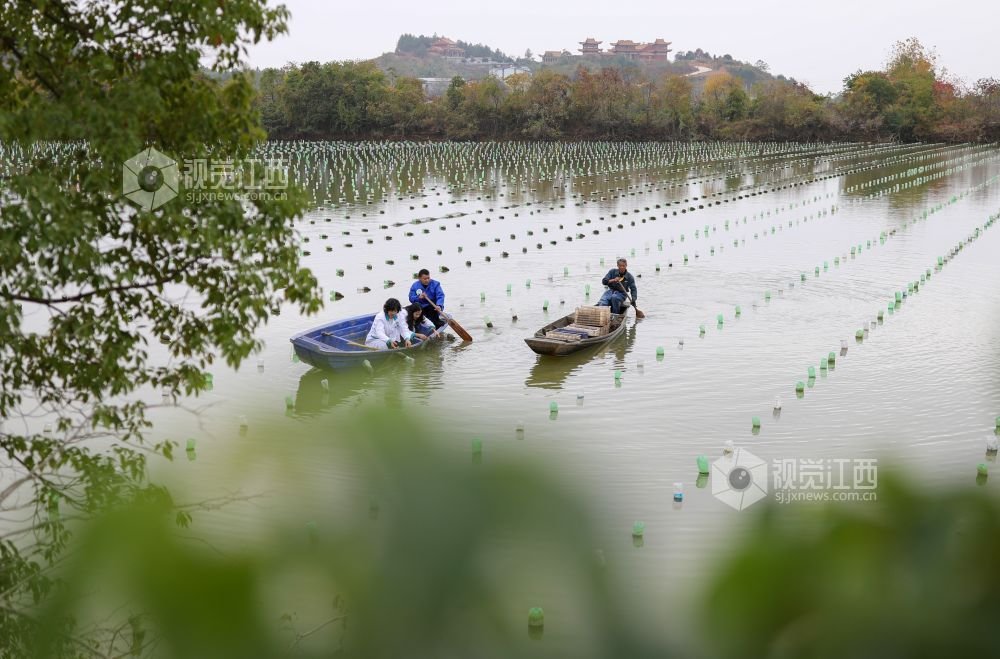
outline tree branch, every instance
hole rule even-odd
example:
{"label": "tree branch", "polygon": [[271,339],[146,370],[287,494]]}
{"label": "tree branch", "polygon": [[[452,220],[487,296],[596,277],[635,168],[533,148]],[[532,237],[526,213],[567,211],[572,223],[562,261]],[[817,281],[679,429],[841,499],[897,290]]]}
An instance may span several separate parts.
{"label": "tree branch", "polygon": [[327,626],[337,621],[342,620],[347,618],[347,614],[342,614],[344,615],[337,616],[325,621],[316,627],[306,632],[296,633],[296,636],[289,646],[289,650],[294,649],[297,644],[302,640],[320,631]]}

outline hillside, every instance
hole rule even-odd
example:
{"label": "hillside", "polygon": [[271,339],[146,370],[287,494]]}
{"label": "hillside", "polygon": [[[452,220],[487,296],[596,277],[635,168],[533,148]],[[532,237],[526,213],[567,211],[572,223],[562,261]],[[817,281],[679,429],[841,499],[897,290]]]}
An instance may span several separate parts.
{"label": "hillside", "polygon": [[510,63],[501,63],[494,60],[467,60],[430,56],[418,56],[406,54],[386,53],[371,61],[381,70],[395,76],[418,78],[450,78],[454,76],[460,76],[467,80],[479,80],[485,78],[491,69],[505,64],[510,67]]}
{"label": "hillside", "polygon": [[[638,77],[657,79],[665,75],[690,75],[696,89],[700,89],[709,72],[696,73],[701,70],[726,71],[740,79],[748,89],[758,82],[774,79],[785,80],[784,76],[772,76],[764,62],[749,63],[734,58],[730,55],[715,56],[701,49],[676,52],[670,61],[634,61],[621,57],[586,57],[575,54],[568,54],[546,63],[539,61],[537,56],[530,58],[513,58],[499,50],[480,44],[472,44],[459,40],[452,41],[438,36],[404,34],[399,38],[395,51],[383,54],[371,60],[379,69],[393,76],[448,79],[458,75],[467,80],[482,80],[493,70],[515,66],[523,67],[534,73],[544,69],[571,77],[581,67],[593,71],[603,68],[615,68]],[[441,56],[433,52],[434,44],[451,43],[461,56]]]}
{"label": "hillside", "polygon": [[693,67],[698,66],[715,70],[723,70],[741,79],[748,88],[759,82],[775,79],[795,82],[794,78],[789,79],[782,75],[772,75],[767,64],[759,60],[754,63],[745,62],[734,58],[728,54],[714,56],[699,48],[693,51],[680,51],[675,54],[675,63],[680,64],[688,64]]}
{"label": "hillside", "polygon": [[552,62],[546,63],[533,62],[532,69],[537,70],[545,69],[569,76],[573,75],[581,67],[592,72],[605,68],[615,68],[626,72],[630,71],[650,79],[655,79],[667,74],[683,75],[697,71],[695,67],[686,62],[644,62],[632,61],[622,57],[604,57],[600,58],[586,57],[579,55],[561,56]]}
{"label": "hillside", "polygon": [[423,35],[416,36],[408,33],[400,36],[394,54],[421,57],[432,55],[436,42],[445,41],[451,43],[458,49],[462,51],[461,58],[484,60],[491,60],[505,62],[512,62],[513,58],[498,49],[493,49],[480,43],[474,44],[460,40],[455,41],[436,35],[429,36]]}

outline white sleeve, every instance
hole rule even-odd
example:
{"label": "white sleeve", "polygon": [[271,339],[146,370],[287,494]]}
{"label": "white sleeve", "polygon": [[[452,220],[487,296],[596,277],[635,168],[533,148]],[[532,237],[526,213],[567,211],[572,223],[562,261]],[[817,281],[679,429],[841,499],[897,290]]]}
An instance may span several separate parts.
{"label": "white sleeve", "polygon": [[409,340],[411,333],[407,325],[405,314],[401,313],[397,313],[396,318],[396,323],[399,332],[400,340]]}
{"label": "white sleeve", "polygon": [[374,319],[371,331],[372,336],[384,343],[390,340],[386,333],[384,317],[376,315]]}

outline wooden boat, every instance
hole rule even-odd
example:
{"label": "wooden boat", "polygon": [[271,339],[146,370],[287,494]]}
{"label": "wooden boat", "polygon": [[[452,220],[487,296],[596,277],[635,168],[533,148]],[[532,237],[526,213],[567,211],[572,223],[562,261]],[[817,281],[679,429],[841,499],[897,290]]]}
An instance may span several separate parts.
{"label": "wooden boat", "polygon": [[532,337],[524,339],[527,345],[536,353],[541,355],[558,356],[568,355],[585,349],[610,342],[621,336],[626,326],[624,314],[611,314],[607,333],[595,336],[585,336],[581,333],[580,338],[567,340],[554,338],[550,338],[547,334],[556,330],[560,330],[574,325],[577,315],[577,311],[547,325],[536,332]]}
{"label": "wooden boat", "polygon": [[407,355],[422,348],[421,341],[415,342],[412,347],[389,350],[378,350],[363,345],[376,314],[366,314],[329,323],[295,335],[290,339],[296,354],[302,362],[323,369],[340,370],[364,366],[366,359],[373,367],[388,359],[398,359],[398,354]]}

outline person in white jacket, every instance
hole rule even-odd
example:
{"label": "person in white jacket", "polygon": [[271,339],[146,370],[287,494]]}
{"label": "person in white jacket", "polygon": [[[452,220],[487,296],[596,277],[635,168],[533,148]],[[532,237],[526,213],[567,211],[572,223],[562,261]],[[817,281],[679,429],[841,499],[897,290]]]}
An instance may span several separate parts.
{"label": "person in white jacket", "polygon": [[370,347],[382,350],[399,348],[402,344],[409,348],[416,337],[414,332],[410,331],[401,310],[401,303],[396,298],[389,298],[383,306],[383,314],[376,314],[364,344]]}

